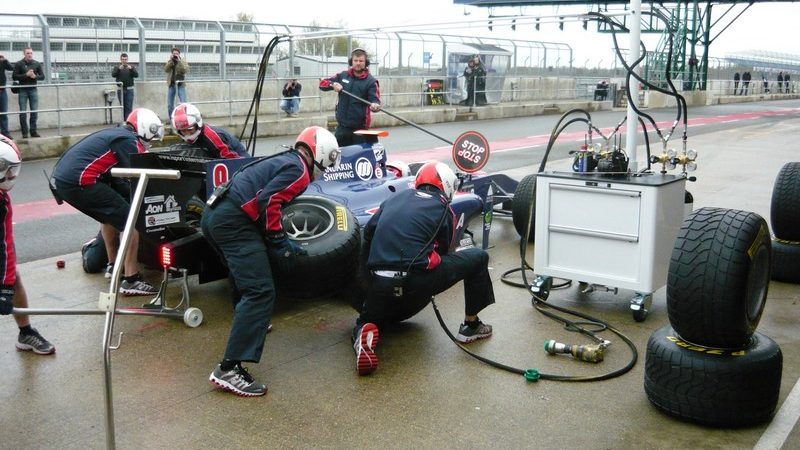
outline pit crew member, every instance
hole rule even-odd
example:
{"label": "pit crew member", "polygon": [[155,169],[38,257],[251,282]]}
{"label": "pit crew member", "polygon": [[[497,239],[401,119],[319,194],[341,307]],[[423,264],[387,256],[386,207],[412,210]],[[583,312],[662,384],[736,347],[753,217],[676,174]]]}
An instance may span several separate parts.
{"label": "pit crew member", "polygon": [[221,128],[215,127],[204,123],[199,109],[190,103],[180,103],[173,112],[172,121],[173,129],[185,142],[202,147],[208,152],[210,157],[229,159],[244,157],[248,156],[247,151],[240,141],[230,133]]}
{"label": "pit crew member", "polygon": [[431,301],[431,297],[448,289],[460,281],[464,280],[465,306],[465,319],[456,338],[464,344],[492,336],[492,327],[479,321],[478,313],[495,301],[492,285],[488,270],[489,256],[483,249],[470,248],[455,252],[455,214],[449,204],[456,188],[457,177],[446,164],[439,162],[428,162],[419,169],[415,181],[415,188],[394,194],[382,203],[379,210],[368,222],[364,230],[365,246],[362,251],[368,256],[367,267],[371,274],[368,293],[354,330],[354,349],[356,353],[356,369],[359,375],[367,375],[377,370],[378,360],[375,350],[379,336],[379,327],[384,324],[404,320],[418,313]]}
{"label": "pit crew member", "polygon": [[235,173],[224,187],[217,189],[210,199],[201,221],[203,233],[228,266],[234,292],[238,292],[240,298],[234,298],[234,315],[231,331],[223,358],[209,376],[209,381],[216,386],[240,396],[250,397],[264,395],[267,391],[266,385],[256,381],[241,364],[245,362],[258,363],[261,358],[276,296],[271,265],[280,265],[283,271],[291,271],[296,255],[301,255],[306,252],[289,240],[281,225],[281,207],[303,192],[311,181],[316,167],[318,173],[337,162],[339,154],[337,142],[333,134],[320,126],[307,127],[300,133],[293,148],[288,151],[250,163]]}

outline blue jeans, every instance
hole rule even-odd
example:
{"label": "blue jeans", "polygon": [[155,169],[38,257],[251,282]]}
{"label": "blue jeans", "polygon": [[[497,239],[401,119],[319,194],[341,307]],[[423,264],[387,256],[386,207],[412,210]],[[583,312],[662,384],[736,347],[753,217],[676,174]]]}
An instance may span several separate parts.
{"label": "blue jeans", "polygon": [[299,109],[299,104],[300,102],[298,97],[294,97],[290,98],[286,98],[280,101],[280,109],[289,114],[294,114],[298,113]]}
{"label": "blue jeans", "polygon": [[117,90],[117,94],[119,102],[123,105],[123,116],[122,121],[125,121],[132,110],[133,105],[134,93],[134,89],[135,88],[131,87],[124,90],[120,89]]}
{"label": "blue jeans", "polygon": [[34,133],[37,131],[37,126],[38,112],[30,112],[30,127],[29,129],[26,112],[28,109],[28,103],[30,106],[30,110],[33,111],[38,110],[38,92],[36,87],[25,88],[20,85],[18,97],[20,128],[23,136],[27,136],[29,132]]}
{"label": "blue jeans", "polygon": [[172,118],[172,112],[175,106],[174,100],[176,93],[179,99],[180,103],[186,102],[186,92],[185,85],[182,81],[176,85],[169,86],[167,95],[168,111],[168,118]]}
{"label": "blue jeans", "polygon": [[1,113],[6,113],[8,110],[8,93],[7,89],[0,89],[0,115],[0,134],[7,136],[9,136],[8,123],[8,116]]}

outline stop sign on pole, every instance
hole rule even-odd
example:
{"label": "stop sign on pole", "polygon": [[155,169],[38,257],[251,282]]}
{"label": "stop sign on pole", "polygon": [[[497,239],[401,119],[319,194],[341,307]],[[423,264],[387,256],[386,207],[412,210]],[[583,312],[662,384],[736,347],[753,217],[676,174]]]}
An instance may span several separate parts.
{"label": "stop sign on pole", "polygon": [[467,131],[460,135],[454,142],[452,156],[457,168],[467,173],[473,173],[482,169],[488,161],[490,153],[488,140],[482,135],[475,131]]}

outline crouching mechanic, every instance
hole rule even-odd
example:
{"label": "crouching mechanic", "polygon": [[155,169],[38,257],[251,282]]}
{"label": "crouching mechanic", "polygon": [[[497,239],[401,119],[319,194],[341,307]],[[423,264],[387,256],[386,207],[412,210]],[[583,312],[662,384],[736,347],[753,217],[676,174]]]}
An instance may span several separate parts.
{"label": "crouching mechanic", "polygon": [[189,103],[182,103],[173,110],[172,123],[173,130],[186,142],[201,147],[207,151],[210,157],[217,158],[232,159],[248,156],[247,151],[240,141],[231,134],[223,129],[205,124],[198,108]]}
{"label": "crouching mechanic", "polygon": [[454,252],[455,214],[449,204],[456,189],[457,177],[445,163],[429,162],[420,167],[415,180],[415,188],[395,194],[382,203],[379,210],[368,222],[364,230],[365,250],[368,254],[367,267],[371,273],[369,290],[354,331],[354,347],[356,354],[356,368],[359,375],[368,375],[378,368],[378,358],[374,351],[379,339],[379,325],[405,320],[416,314],[430,303],[432,296],[445,291],[463,279],[465,298],[465,318],[456,337],[463,344],[492,336],[492,327],[481,322],[477,314],[495,301],[492,285],[488,270],[489,255],[480,248],[470,248]]}
{"label": "crouching mechanic", "polygon": [[[8,193],[13,187],[21,167],[21,158],[20,153],[15,143],[4,136],[0,136],[0,239],[4,244],[0,253],[0,315],[6,315],[11,314],[13,308],[28,308],[27,295],[16,267],[16,259],[13,235],[12,203]],[[27,315],[14,315],[19,331],[16,348],[25,351],[32,351],[37,354],[44,355],[52,354],[56,351],[54,346],[39,334],[37,330],[32,328]]]}
{"label": "crouching mechanic", "polygon": [[[105,245],[109,263],[105,277],[110,278],[117,255],[119,233],[123,231],[130,208],[130,186],[127,180],[112,177],[110,172],[113,167],[130,168],[130,154],[145,152],[151,140],[160,140],[163,136],[162,122],[152,110],[142,108],[132,110],[125,123],[119,126],[98,131],[88,136],[67,150],[55,165],[53,175],[57,194],[65,201],[80,211],[101,223],[101,232]],[[120,285],[120,292],[126,295],[149,295],[157,293],[157,289],[145,281],[139,272],[137,258],[138,254],[139,232],[133,229],[124,262],[123,276]]]}
{"label": "crouching mechanic", "polygon": [[230,272],[234,291],[241,296],[234,299],[234,317],[224,357],[209,376],[211,383],[235,394],[248,397],[264,395],[268,388],[263,384],[257,382],[240,363],[260,361],[276,295],[271,263],[280,265],[283,272],[290,272],[295,257],[306,253],[288,238],[281,226],[281,207],[302,193],[309,184],[316,166],[318,173],[337,162],[339,155],[337,142],[333,134],[321,127],[315,126],[304,129],[298,137],[293,149],[246,165],[232,176],[226,186],[217,189],[203,215],[201,224],[203,233],[223,258]]}

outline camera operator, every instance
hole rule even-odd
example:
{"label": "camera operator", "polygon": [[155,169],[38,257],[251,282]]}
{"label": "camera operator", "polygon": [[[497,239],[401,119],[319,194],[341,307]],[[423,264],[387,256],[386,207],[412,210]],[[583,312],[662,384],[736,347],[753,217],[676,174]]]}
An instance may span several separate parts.
{"label": "camera operator", "polygon": [[295,79],[290,79],[284,86],[282,92],[283,97],[280,103],[280,108],[290,117],[296,117],[298,116],[300,100],[300,94],[303,86]]}
{"label": "camera operator", "polygon": [[173,47],[171,51],[171,56],[164,66],[164,70],[167,75],[168,92],[167,97],[168,116],[171,120],[173,111],[175,104],[175,95],[177,94],[180,103],[187,102],[185,86],[185,76],[189,69],[188,65],[181,57],[180,49]]}
{"label": "camera operator", "polygon": [[123,122],[128,116],[132,110],[134,94],[134,78],[138,77],[138,73],[136,68],[128,64],[128,53],[121,53],[120,58],[120,63],[112,68],[112,77],[122,86],[118,86],[117,95],[119,101],[123,106]]}

